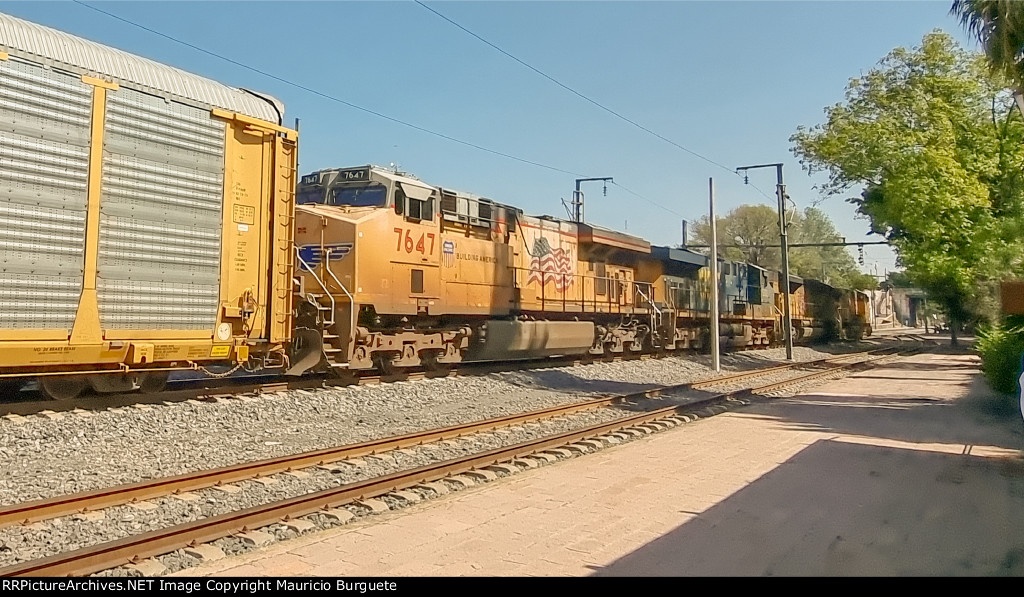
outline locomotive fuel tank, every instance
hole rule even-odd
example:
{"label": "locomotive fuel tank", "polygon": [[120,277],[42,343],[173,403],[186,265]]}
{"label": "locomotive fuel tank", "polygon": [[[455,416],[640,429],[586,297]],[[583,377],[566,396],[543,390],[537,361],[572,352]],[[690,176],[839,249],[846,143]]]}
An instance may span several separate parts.
{"label": "locomotive fuel tank", "polygon": [[478,335],[469,352],[468,360],[483,360],[492,361],[526,359],[552,356],[577,355],[586,353],[594,343],[595,333],[595,326],[593,322],[583,321],[547,321],[491,320],[479,328]]}

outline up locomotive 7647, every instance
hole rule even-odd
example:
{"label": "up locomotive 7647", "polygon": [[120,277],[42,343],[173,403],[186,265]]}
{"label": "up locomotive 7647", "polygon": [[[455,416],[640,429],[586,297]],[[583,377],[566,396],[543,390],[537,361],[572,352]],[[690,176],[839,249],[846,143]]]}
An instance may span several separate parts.
{"label": "up locomotive 7647", "polygon": [[[283,126],[283,104],[265,95],[231,87],[70,35],[0,14],[0,380],[37,380],[45,394],[69,398],[90,387],[96,391],[157,390],[171,371],[221,365],[289,372],[379,370],[386,373],[405,367],[441,368],[463,360],[496,360],[571,354],[608,354],[700,348],[709,340],[708,273],[705,257],[588,224],[526,215],[519,209],[373,166],[324,170],[299,178],[296,169],[297,133]],[[720,334],[730,346],[766,346],[780,339],[778,275],[748,264],[723,262]],[[850,294],[792,279],[796,333],[805,339],[866,332],[864,306]]]}
{"label": "up locomotive 7647", "polygon": [[[302,176],[297,195],[296,226],[299,325],[309,336],[294,356],[294,368],[372,369],[389,372],[402,367],[438,368],[465,360],[501,360],[571,354],[607,355],[700,348],[710,339],[708,259],[690,251],[654,246],[638,237],[584,223],[526,215],[520,209],[467,193],[428,184],[406,175],[370,165],[355,168],[329,169]],[[719,333],[725,347],[765,347],[780,339],[781,296],[777,274],[746,263],[721,262]],[[848,295],[820,283],[793,278],[797,335],[806,341],[834,336],[855,324],[839,320],[839,307]]]}

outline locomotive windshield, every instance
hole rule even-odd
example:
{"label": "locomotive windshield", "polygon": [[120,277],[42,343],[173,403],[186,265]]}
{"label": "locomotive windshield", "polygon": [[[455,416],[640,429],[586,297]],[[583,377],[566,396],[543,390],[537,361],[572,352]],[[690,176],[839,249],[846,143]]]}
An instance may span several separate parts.
{"label": "locomotive windshield", "polygon": [[377,183],[369,184],[347,184],[335,186],[325,193],[324,187],[318,185],[298,190],[297,204],[345,205],[360,207],[383,207],[387,205],[387,186]]}
{"label": "locomotive windshield", "polygon": [[313,188],[300,189],[297,194],[297,204],[320,204],[324,203],[324,190],[318,186]]}
{"label": "locomotive windshield", "polygon": [[362,207],[385,207],[387,203],[387,188],[382,184],[375,183],[371,184],[338,186],[330,190],[328,205],[346,205]]}

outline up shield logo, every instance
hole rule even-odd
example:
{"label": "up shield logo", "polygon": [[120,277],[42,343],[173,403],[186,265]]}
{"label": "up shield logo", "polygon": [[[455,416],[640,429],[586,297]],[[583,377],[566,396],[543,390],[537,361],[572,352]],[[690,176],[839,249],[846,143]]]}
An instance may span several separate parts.
{"label": "up shield logo", "polygon": [[445,240],[442,245],[442,256],[443,266],[450,267],[454,266],[455,260],[455,242]]}
{"label": "up shield logo", "polygon": [[300,265],[301,269],[308,271],[322,263],[325,255],[328,255],[330,262],[336,262],[345,258],[351,251],[353,247],[353,243],[338,243],[325,245],[313,244],[301,245],[299,248]]}

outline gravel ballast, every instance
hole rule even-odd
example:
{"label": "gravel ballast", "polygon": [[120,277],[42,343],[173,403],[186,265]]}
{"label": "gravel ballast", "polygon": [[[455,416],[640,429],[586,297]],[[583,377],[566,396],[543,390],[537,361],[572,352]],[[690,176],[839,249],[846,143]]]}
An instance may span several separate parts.
{"label": "gravel ballast", "polygon": [[[713,377],[706,356],[690,356],[640,360],[377,385],[287,391],[208,403],[195,401],[67,414],[54,418],[33,415],[18,422],[0,419],[0,503],[9,504],[178,474],[533,410],[601,395],[629,392]],[[71,517],[0,530],[0,567],[97,543],[307,493],[467,454],[497,448],[633,414],[639,406],[595,411],[363,459],[359,465],[342,465],[331,470],[312,468],[304,475],[274,475],[271,483],[242,481],[236,494],[213,489],[198,491],[192,502],[169,497],[153,500],[155,509],[124,506],[107,509],[101,518]],[[725,355],[722,368],[726,371],[768,366],[786,356],[782,348]],[[178,552],[164,557],[166,566],[174,569],[190,565],[193,557]],[[799,361],[820,359],[831,355],[797,346],[793,357]],[[656,408],[680,401],[679,397],[648,401],[641,409]],[[274,532],[280,539],[296,533],[282,527]],[[238,539],[224,539],[228,552]],[[312,517],[321,527],[331,523]],[[353,514],[365,514],[354,506]]]}
{"label": "gravel ballast", "polygon": [[[616,394],[713,377],[706,356],[673,357],[492,374],[479,377],[455,377],[376,385],[294,390],[207,402],[195,401],[108,409],[104,411],[61,413],[54,418],[38,415],[15,421],[0,418],[0,503],[5,505],[335,446],[528,411],[602,395]],[[785,358],[783,348],[726,355],[722,360],[725,371],[767,366]],[[805,347],[794,348],[794,358],[802,362],[831,356]]]}

